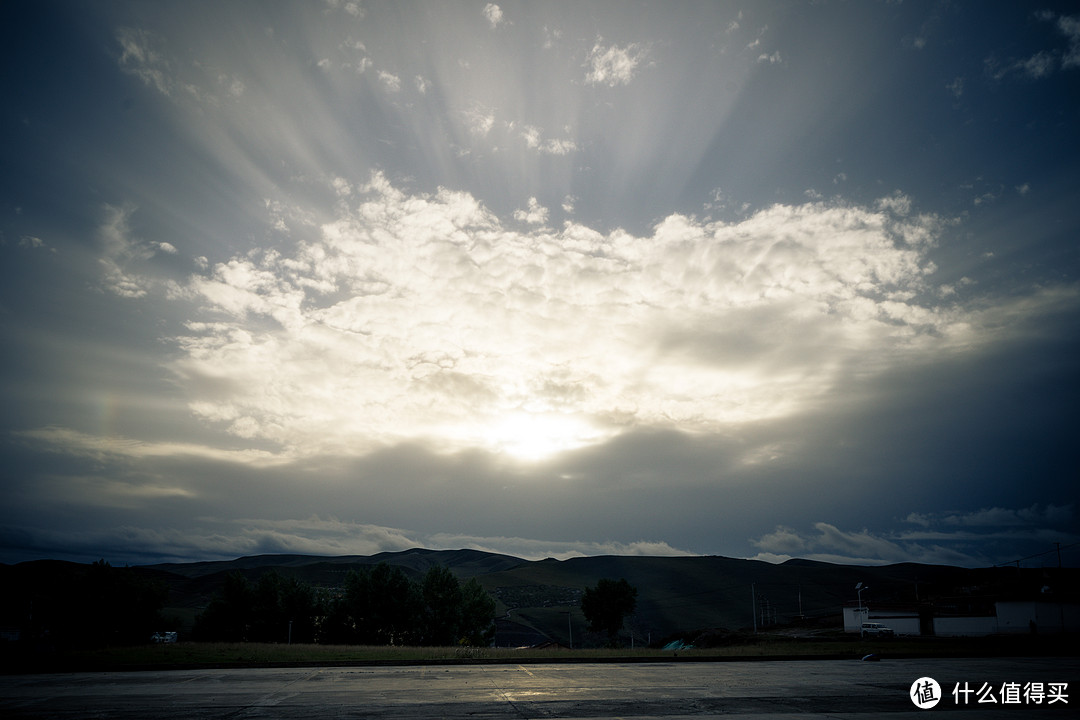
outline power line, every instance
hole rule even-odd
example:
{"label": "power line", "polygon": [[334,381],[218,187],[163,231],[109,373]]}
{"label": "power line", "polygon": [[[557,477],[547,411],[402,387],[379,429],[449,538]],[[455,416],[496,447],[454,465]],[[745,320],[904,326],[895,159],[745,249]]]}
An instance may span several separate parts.
{"label": "power line", "polygon": [[994,567],[1003,567],[1016,564],[1017,565],[1021,562],[1032,559],[1055,553],[1060,553],[1060,551],[1080,545],[1080,542],[1075,542],[1068,545],[1061,546],[1060,545],[1054,549],[1049,550],[1013,560],[1007,562],[994,565]]}

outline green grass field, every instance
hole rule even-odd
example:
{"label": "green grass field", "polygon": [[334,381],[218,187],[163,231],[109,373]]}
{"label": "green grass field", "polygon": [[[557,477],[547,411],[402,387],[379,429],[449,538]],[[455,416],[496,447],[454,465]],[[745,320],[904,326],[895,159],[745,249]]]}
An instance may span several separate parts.
{"label": "green grass field", "polygon": [[817,658],[858,659],[872,653],[886,659],[903,657],[1072,656],[1078,653],[1074,637],[904,638],[885,640],[861,640],[857,638],[796,639],[766,636],[751,642],[717,648],[670,651],[649,648],[593,649],[568,649],[340,646],[245,643],[183,643],[81,650],[20,659],[8,656],[4,664],[7,672],[139,669],[143,668],[226,667],[292,665],[397,664],[475,662],[559,662],[739,660]]}

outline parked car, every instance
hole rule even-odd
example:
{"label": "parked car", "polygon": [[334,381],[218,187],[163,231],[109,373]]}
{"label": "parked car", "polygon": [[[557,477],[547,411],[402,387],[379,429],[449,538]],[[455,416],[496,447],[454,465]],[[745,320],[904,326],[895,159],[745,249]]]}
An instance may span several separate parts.
{"label": "parked car", "polygon": [[870,622],[862,623],[861,630],[861,637],[870,636],[891,637],[895,634],[892,628],[880,623]]}
{"label": "parked car", "polygon": [[151,637],[151,641],[154,643],[177,643],[177,632],[173,631],[162,631],[154,633]]}

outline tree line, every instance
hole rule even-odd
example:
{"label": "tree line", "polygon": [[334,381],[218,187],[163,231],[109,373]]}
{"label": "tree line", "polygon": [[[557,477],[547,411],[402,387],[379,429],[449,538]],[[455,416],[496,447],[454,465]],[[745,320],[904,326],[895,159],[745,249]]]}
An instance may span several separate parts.
{"label": "tree line", "polygon": [[412,581],[399,567],[382,564],[348,571],[343,588],[335,592],[317,588],[299,579],[282,577],[277,571],[267,572],[254,583],[238,572],[230,575],[196,622],[193,636],[198,640],[383,645],[489,645],[494,635],[495,602],[474,578],[463,584],[444,566],[432,566],[419,581]]}
{"label": "tree line", "polygon": [[53,570],[18,579],[10,572],[5,574],[5,581],[0,583],[0,622],[5,630],[4,652],[10,651],[16,645],[10,638],[13,633],[21,646],[43,650],[146,643],[153,632],[162,628],[161,610],[168,597],[168,588],[161,583],[146,578],[128,568],[114,567],[103,559],[86,566],[58,564]]}
{"label": "tree line", "polygon": [[[445,566],[432,566],[419,580],[413,581],[398,567],[382,563],[348,570],[342,588],[321,588],[272,570],[253,580],[238,572],[230,574],[195,621],[192,639],[208,641],[387,645],[490,646],[495,634],[496,603],[475,578],[463,583]],[[178,629],[181,621],[161,614],[170,593],[162,581],[149,579],[130,568],[115,568],[103,559],[81,569],[39,577],[37,581],[0,593],[0,614],[6,626],[19,627],[22,643],[39,649],[144,644],[158,631]],[[625,616],[635,611],[637,591],[624,580],[601,579],[594,588],[585,588],[581,608],[592,631],[606,636],[609,644],[615,645]]]}

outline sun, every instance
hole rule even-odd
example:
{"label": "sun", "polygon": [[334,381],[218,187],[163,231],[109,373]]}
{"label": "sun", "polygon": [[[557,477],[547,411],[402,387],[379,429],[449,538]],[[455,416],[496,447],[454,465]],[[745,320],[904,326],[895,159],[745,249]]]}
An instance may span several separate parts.
{"label": "sun", "polygon": [[580,417],[557,412],[531,412],[523,410],[516,410],[494,417],[482,433],[484,444],[494,452],[507,455],[524,462],[535,462],[545,460],[560,453],[586,446],[602,439],[603,434]]}

